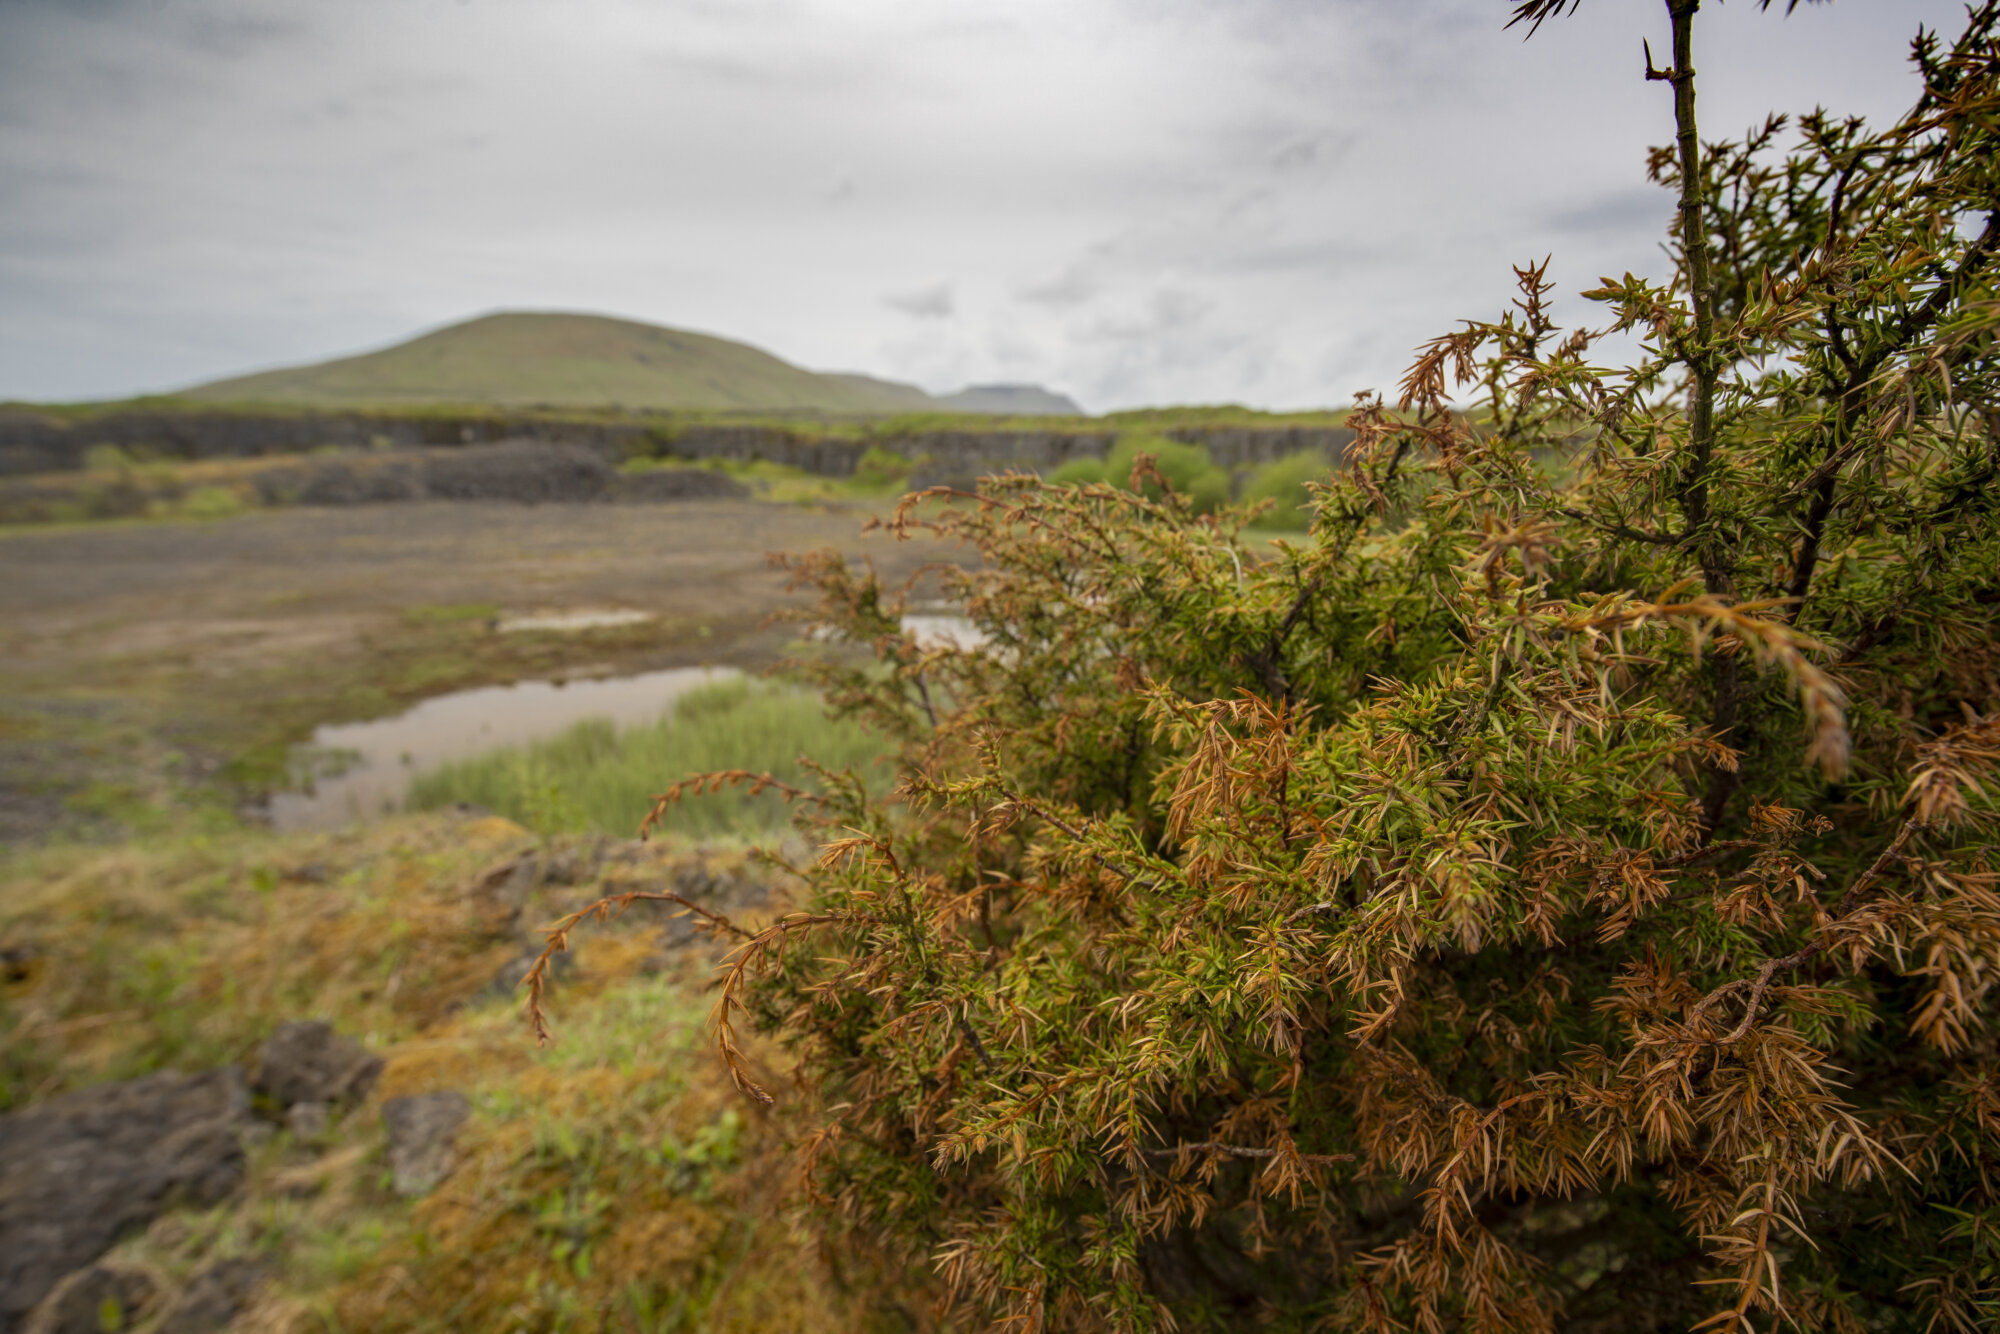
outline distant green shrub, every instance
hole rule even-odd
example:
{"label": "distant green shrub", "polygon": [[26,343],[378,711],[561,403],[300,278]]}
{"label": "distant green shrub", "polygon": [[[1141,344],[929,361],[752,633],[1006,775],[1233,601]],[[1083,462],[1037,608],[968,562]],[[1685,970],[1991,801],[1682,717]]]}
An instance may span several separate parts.
{"label": "distant green shrub", "polygon": [[498,617],[500,610],[498,604],[485,602],[451,604],[422,604],[405,608],[402,613],[404,620],[412,624],[436,624],[486,621]]}
{"label": "distant green shrub", "polygon": [[[1196,513],[1210,513],[1230,501],[1229,474],[1214,464],[1205,446],[1187,443],[1149,432],[1139,431],[1122,435],[1105,459],[1075,458],[1054,471],[1048,481],[1060,485],[1083,485],[1104,482],[1129,489],[1133,466],[1141,453],[1153,455],[1155,467],[1176,491],[1192,499]],[[1139,489],[1150,498],[1159,498],[1158,484],[1148,482]]]}
{"label": "distant green shrub", "polygon": [[[834,770],[852,768],[867,778],[882,745],[858,723],[828,721],[819,696],[801,689],[737,680],[699,688],[681,697],[673,711],[655,723],[619,730],[606,720],[586,720],[548,741],[504,748],[418,776],[406,802],[411,809],[436,809],[462,802],[490,809],[546,836],[589,830],[630,837],[662,787],[690,773],[727,769],[767,772],[785,782],[812,788],[815,779],[798,761],[801,753]],[[672,808],[659,827],[697,836],[752,835],[784,827],[788,816],[782,798],[770,792],[754,799],[734,789],[684,801]]]}
{"label": "distant green shrub", "polygon": [[869,448],[858,460],[852,480],[861,486],[872,489],[883,489],[904,484],[912,469],[911,461],[901,455],[877,445]]}
{"label": "distant green shrub", "polygon": [[1106,479],[1106,469],[1103,459],[1088,457],[1079,457],[1066,462],[1049,475],[1051,484],[1076,486],[1103,483]]}
{"label": "distant green shrub", "polygon": [[1276,460],[1258,469],[1246,484],[1242,499],[1247,503],[1269,499],[1277,503],[1258,523],[1264,527],[1300,531],[1309,529],[1312,512],[1307,506],[1311,497],[1306,488],[1307,481],[1325,481],[1332,470],[1325,456],[1317,451],[1301,451]]}
{"label": "distant green shrub", "polygon": [[[1196,499],[1197,512],[1206,512],[1227,501],[1229,489],[1227,474],[1214,465],[1206,447],[1147,432],[1132,432],[1120,437],[1108,456],[1105,465],[1106,479],[1129,488],[1132,469],[1141,453],[1153,455],[1155,468],[1177,491]],[[1150,483],[1139,488],[1142,493],[1157,499],[1158,487]]]}
{"label": "distant green shrub", "polygon": [[218,519],[230,517],[243,512],[245,507],[240,497],[229,488],[217,485],[203,485],[192,488],[180,502],[180,510],[185,516],[198,519]]}
{"label": "distant green shrub", "polygon": [[123,448],[114,443],[98,443],[88,447],[84,454],[84,467],[90,470],[124,470],[132,468],[135,461]]}

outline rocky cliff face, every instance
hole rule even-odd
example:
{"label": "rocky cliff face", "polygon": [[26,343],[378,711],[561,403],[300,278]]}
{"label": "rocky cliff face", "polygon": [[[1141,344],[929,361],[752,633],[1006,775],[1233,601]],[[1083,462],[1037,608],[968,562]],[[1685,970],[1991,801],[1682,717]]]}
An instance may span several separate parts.
{"label": "rocky cliff face", "polygon": [[[0,477],[80,470],[93,447],[113,444],[133,457],[195,460],[301,454],[320,449],[403,451],[524,440],[591,449],[611,459],[645,456],[690,459],[766,460],[830,478],[851,475],[870,448],[881,447],[917,463],[914,485],[959,482],[1008,467],[1045,472],[1077,457],[1103,457],[1116,433],[1084,419],[1067,428],[937,430],[840,436],[802,426],[631,420],[627,422],[541,416],[356,413],[275,414],[158,410],[116,411],[74,420],[16,409],[0,411]],[[1174,427],[1173,438],[1206,445],[1218,464],[1239,471],[1306,448],[1337,458],[1353,434],[1339,427]]]}
{"label": "rocky cliff face", "polygon": [[770,461],[828,477],[850,476],[872,441],[818,435],[802,430],[750,425],[696,424],[655,431],[651,437],[655,451],[662,456],[695,460],[719,458],[743,461]]}
{"label": "rocky cliff face", "polygon": [[[1118,432],[1082,421],[1070,428],[992,430],[944,429],[857,438],[818,437],[802,430],[726,425],[691,426],[658,435],[660,451],[674,457],[771,460],[825,476],[848,476],[868,449],[879,447],[917,463],[911,486],[961,484],[980,475],[1010,468],[1045,474],[1076,458],[1103,458],[1115,440]],[[1172,438],[1206,446],[1217,465],[1239,472],[1300,451],[1315,451],[1337,461],[1353,438],[1351,429],[1327,427],[1230,427],[1180,427],[1167,432]]]}
{"label": "rocky cliff face", "polygon": [[[587,502],[643,503],[748,497],[750,489],[724,472],[699,467],[663,467],[628,473],[616,467],[618,456],[607,447],[533,440],[511,440],[487,444],[272,457],[267,463],[245,465],[237,474],[240,503],[257,506],[345,506],[429,500],[511,501],[516,503]],[[190,487],[170,472],[130,470],[110,481],[72,471],[0,479],[0,523],[34,523],[66,518],[98,519],[142,516],[186,500]]]}
{"label": "rocky cliff face", "polygon": [[1231,470],[1255,467],[1298,452],[1315,451],[1323,454],[1331,461],[1340,458],[1355,434],[1348,428],[1283,426],[1266,428],[1226,427],[1174,428],[1165,433],[1173,439],[1205,445],[1216,463]]}
{"label": "rocky cliff face", "polygon": [[982,474],[1010,469],[1045,473],[1079,457],[1102,458],[1116,437],[1109,431],[1048,431],[936,431],[900,437],[886,447],[920,463],[910,478],[911,486],[952,485],[965,487]]}
{"label": "rocky cliff face", "polygon": [[551,426],[563,443],[598,445],[622,454],[646,451],[651,432],[646,425],[583,420],[544,422],[537,418],[494,415],[402,415],[363,413],[314,413],[278,414],[161,410],[114,411],[73,420],[19,409],[0,410],[0,476],[81,469],[93,446],[114,445],[135,457],[192,460],[295,454],[321,449],[409,448],[477,444],[542,434]]}

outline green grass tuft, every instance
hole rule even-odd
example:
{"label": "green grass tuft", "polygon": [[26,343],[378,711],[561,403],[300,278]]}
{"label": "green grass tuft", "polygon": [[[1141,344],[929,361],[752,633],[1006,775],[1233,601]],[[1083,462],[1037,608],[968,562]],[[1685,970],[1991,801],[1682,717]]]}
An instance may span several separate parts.
{"label": "green grass tuft", "polygon": [[[834,770],[851,768],[867,779],[884,773],[873,766],[882,749],[880,740],[855,723],[829,720],[817,695],[789,687],[734,680],[702,688],[680,698],[672,714],[653,724],[617,731],[605,720],[588,720],[547,741],[503,749],[421,775],[413,782],[407,804],[413,809],[435,809],[463,802],[504,815],[543,835],[591,830],[630,837],[651,805],[653,795],[692,773],[729,769],[768,772],[788,783],[812,788],[814,780],[798,760],[802,754]],[[733,789],[684,801],[670,812],[660,827],[699,837],[734,835],[752,837],[784,827],[788,817],[784,800],[771,792],[753,799]]]}
{"label": "green grass tuft", "polygon": [[472,603],[417,605],[403,609],[404,619],[413,624],[448,624],[464,622],[484,622],[499,616],[500,607],[496,604],[485,602]]}

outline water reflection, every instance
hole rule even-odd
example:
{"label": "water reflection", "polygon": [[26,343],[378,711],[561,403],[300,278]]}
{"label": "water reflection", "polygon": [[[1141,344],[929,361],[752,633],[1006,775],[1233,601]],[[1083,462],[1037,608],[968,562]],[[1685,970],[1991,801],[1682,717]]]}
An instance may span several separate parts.
{"label": "water reflection", "polygon": [[494,626],[501,633],[531,631],[577,632],[590,629],[622,627],[646,623],[656,618],[654,613],[628,609],[587,608],[559,612],[501,617]]}
{"label": "water reflection", "polygon": [[[684,668],[625,677],[567,683],[531,682],[463,691],[433,698],[392,719],[320,727],[299,758],[302,770],[324,774],[297,790],[275,794],[266,806],[270,823],[279,830],[334,828],[399,810],[414,775],[447,762],[469,758],[505,746],[547,739],[586,719],[605,718],[618,728],[654,722],[688,689],[741,673],[729,668]],[[905,615],[901,622],[923,648],[977,649],[988,641],[966,616],[941,613]],[[501,628],[572,628],[579,619],[606,615],[594,609]]]}
{"label": "water reflection", "polygon": [[271,824],[281,830],[333,828],[399,810],[412,777],[418,772],[505,746],[553,737],[586,718],[604,718],[621,727],[656,721],[687,689],[741,674],[729,668],[682,668],[625,677],[567,683],[532,682],[462,691],[427,700],[398,717],[316,729],[310,750],[349,761],[335,774],[314,781],[308,790],[274,794],[267,808]]}
{"label": "water reflection", "polygon": [[913,635],[920,648],[953,648],[968,651],[987,644],[987,636],[966,616],[954,614],[907,614],[900,619],[902,628]]}

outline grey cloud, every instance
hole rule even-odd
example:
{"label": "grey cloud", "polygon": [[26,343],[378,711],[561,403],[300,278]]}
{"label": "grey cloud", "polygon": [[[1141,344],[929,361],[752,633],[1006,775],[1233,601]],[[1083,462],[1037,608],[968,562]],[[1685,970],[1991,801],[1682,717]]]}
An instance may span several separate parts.
{"label": "grey cloud", "polygon": [[[1511,263],[1552,251],[1566,291],[1605,273],[1655,264],[1665,197],[1642,184],[1644,148],[1671,132],[1671,107],[1628,68],[1648,19],[1606,0],[1523,45],[1497,0],[1071,0],[1024,10],[1017,0],[570,0],[338,0],[0,0],[0,398],[113,395],[380,344],[493,307],[595,309],[733,336],[807,365],[846,365],[942,388],[999,379],[1066,384],[1094,407],[1250,398],[1267,407],[1343,403],[1362,384],[1391,386],[1418,341],[1507,303]],[[1903,48],[1918,21],[1957,28],[1959,0],[1827,5],[1788,21],[1750,5],[1704,6],[1703,117],[1714,133],[1813,103],[1880,116],[1914,95]]]}
{"label": "grey cloud", "polygon": [[1082,399],[1093,404],[1146,402],[1146,386],[1171,377],[1185,386],[1178,402],[1212,402],[1244,398],[1259,377],[1259,369],[1278,360],[1272,340],[1244,333],[1196,333],[1184,330],[1179,336],[1136,341],[1121,341],[1110,347],[1111,356],[1095,363],[1090,372],[1073,380]]}
{"label": "grey cloud", "polygon": [[1213,272],[1241,274],[1311,273],[1327,277],[1337,277],[1364,263],[1380,262],[1386,258],[1383,247],[1357,245],[1349,242],[1325,240],[1293,240],[1248,246],[1235,252],[1217,256],[1211,267]]}
{"label": "grey cloud", "polygon": [[789,84],[791,72],[760,64],[752,56],[723,56],[675,49],[658,52],[651,57],[649,63],[668,74],[698,77],[720,83],[759,87]]}
{"label": "grey cloud", "polygon": [[1085,303],[1097,296],[1101,289],[1100,283],[1086,274],[1080,267],[1072,267],[1055,277],[1039,283],[1030,284],[1017,289],[1017,296],[1021,301],[1034,305],[1059,308],[1071,307]]}
{"label": "grey cloud", "polygon": [[255,56],[273,44],[293,39],[307,31],[306,25],[297,21],[277,17],[267,12],[218,13],[211,10],[190,15],[178,25],[178,37],[193,51],[234,61]]}
{"label": "grey cloud", "polygon": [[1358,136],[1348,131],[1328,131],[1315,135],[1290,139],[1272,153],[1269,160],[1272,167],[1282,173],[1329,169],[1339,164],[1354,147]]}
{"label": "grey cloud", "polygon": [[937,319],[948,318],[954,313],[955,305],[953,290],[950,284],[938,284],[933,286],[906,292],[885,294],[883,298],[884,304],[907,315],[922,319]]}
{"label": "grey cloud", "polygon": [[1674,207],[1671,197],[1663,189],[1652,187],[1630,189],[1602,195],[1553,211],[1546,216],[1545,225],[1551,230],[1568,233],[1620,233],[1658,231],[1669,221]]}
{"label": "grey cloud", "polygon": [[116,188],[121,178],[118,174],[99,168],[57,158],[45,158],[40,160],[16,160],[5,174],[0,174],[0,209],[14,210],[30,208],[34,201],[51,195],[64,196],[93,191],[106,191]]}
{"label": "grey cloud", "polygon": [[1127,342],[1151,340],[1199,322],[1216,304],[1212,298],[1178,288],[1161,288],[1152,293],[1141,311],[1120,315],[1104,315],[1079,330],[1077,337],[1085,342]]}
{"label": "grey cloud", "polygon": [[672,76],[698,79],[715,85],[785,97],[818,96],[879,97],[894,91],[907,92],[935,85],[929,71],[901,68],[892,57],[863,43],[845,44],[834,34],[824,34],[820,41],[787,51],[766,42],[743,42],[741,34],[710,21],[705,28],[677,31],[675,42],[652,49],[644,61],[651,68]]}

